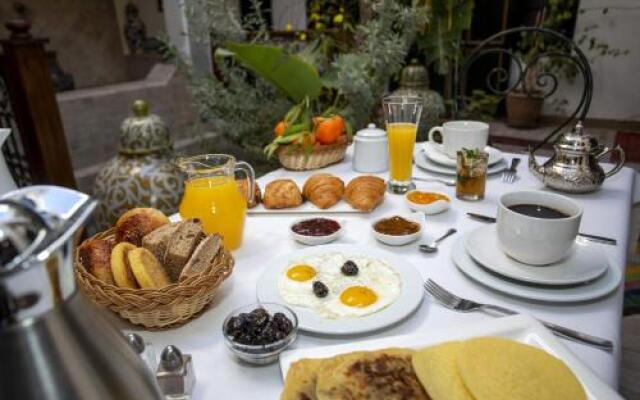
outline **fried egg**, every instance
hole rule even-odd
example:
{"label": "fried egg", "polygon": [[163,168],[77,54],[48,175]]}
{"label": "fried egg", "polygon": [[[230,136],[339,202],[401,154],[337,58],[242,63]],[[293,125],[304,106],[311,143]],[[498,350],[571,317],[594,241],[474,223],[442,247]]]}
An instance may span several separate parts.
{"label": "fried egg", "polygon": [[[330,319],[361,317],[380,311],[394,302],[400,294],[402,284],[400,276],[396,270],[383,260],[365,256],[354,256],[336,253],[304,258],[293,262],[283,270],[279,283],[279,291],[283,300],[292,305],[310,308],[314,312],[319,315]],[[328,296],[321,298],[317,297],[312,290],[314,281],[320,281],[328,287],[329,291]],[[353,276],[347,276],[341,272],[342,265],[349,260],[355,262],[358,267],[358,273]]]}

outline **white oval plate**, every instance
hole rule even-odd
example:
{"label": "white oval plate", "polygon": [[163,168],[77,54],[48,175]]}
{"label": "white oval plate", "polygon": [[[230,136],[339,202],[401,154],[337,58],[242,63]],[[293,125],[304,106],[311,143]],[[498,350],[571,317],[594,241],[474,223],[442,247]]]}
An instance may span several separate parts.
{"label": "white oval plate", "polygon": [[502,251],[498,239],[495,224],[478,228],[469,233],[465,244],[467,252],[473,259],[484,267],[494,272],[512,279],[535,284],[550,285],[571,285],[591,281],[605,273],[608,267],[607,257],[595,243],[584,240],[577,240],[569,255],[563,259],[550,265],[536,266],[519,262]]}
{"label": "white oval plate", "polygon": [[419,192],[421,190],[413,190],[404,195],[405,203],[412,211],[416,212],[420,212],[429,215],[438,214],[447,211],[450,207],[451,203],[451,199],[449,194],[443,192],[437,191],[429,191],[427,192],[436,193],[445,196],[449,199],[448,201],[442,200],[438,200],[434,202],[427,204],[420,204],[410,201],[408,197],[410,193],[418,191]]}
{"label": "white oval plate", "polygon": [[[429,160],[425,153],[417,145],[414,154],[414,161],[416,166],[426,171],[445,175],[454,176],[456,175],[456,168],[442,165]],[[501,161],[489,166],[487,172],[490,175],[502,172],[507,168],[507,162],[503,159]]]}
{"label": "white oval plate", "polygon": [[505,279],[485,269],[473,260],[468,254],[465,247],[468,232],[457,239],[452,250],[452,258],[457,268],[470,279],[499,292],[523,299],[553,303],[573,303],[594,300],[605,296],[619,287],[622,275],[619,267],[609,261],[607,270],[604,275],[594,281],[581,285],[568,287],[564,286],[536,286]]}
{"label": "white oval plate", "polygon": [[[456,167],[458,161],[454,158],[451,158],[438,149],[432,142],[428,141],[423,143],[424,154],[432,161],[438,164],[451,167]],[[490,146],[486,146],[484,150],[489,154],[488,165],[492,165],[504,159],[502,152],[499,150]]]}
{"label": "white oval plate", "polygon": [[271,260],[267,265],[266,269],[257,282],[257,297],[260,302],[273,302],[288,305],[281,297],[278,290],[278,282],[283,272],[294,260],[313,255],[332,253],[339,253],[375,257],[386,261],[400,274],[402,285],[399,297],[387,307],[373,314],[358,318],[329,319],[317,315],[308,308],[296,306],[289,306],[295,311],[299,321],[299,329],[308,332],[331,335],[342,335],[366,333],[384,328],[399,322],[413,313],[422,301],[424,290],[422,286],[423,278],[416,268],[406,260],[389,252],[369,247],[343,244],[331,244],[307,248],[283,255]]}

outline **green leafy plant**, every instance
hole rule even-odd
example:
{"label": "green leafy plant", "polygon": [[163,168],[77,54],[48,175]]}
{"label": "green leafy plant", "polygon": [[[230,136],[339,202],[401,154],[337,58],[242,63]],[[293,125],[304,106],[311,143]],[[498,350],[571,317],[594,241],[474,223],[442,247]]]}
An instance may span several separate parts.
{"label": "green leafy plant", "polygon": [[353,27],[353,37],[345,40],[326,35],[319,29],[314,40],[277,41],[272,38],[261,11],[261,1],[251,1],[253,12],[242,20],[237,19],[237,11],[228,5],[225,0],[193,0],[188,3],[194,35],[210,42],[215,51],[215,74],[204,76],[191,75],[190,86],[195,103],[204,121],[215,123],[224,137],[244,147],[258,151],[272,139],[272,128],[297,104],[308,99],[321,113],[333,106],[353,127],[363,126],[377,116],[378,103],[387,89],[389,80],[398,73],[418,32],[423,29],[427,20],[427,5],[419,1],[365,0],[374,14],[374,18]]}

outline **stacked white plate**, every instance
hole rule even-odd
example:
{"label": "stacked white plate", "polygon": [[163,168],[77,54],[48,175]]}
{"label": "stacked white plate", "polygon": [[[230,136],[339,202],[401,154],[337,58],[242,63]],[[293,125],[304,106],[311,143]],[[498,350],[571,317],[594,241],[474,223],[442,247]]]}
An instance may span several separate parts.
{"label": "stacked white plate", "polygon": [[457,268],[474,281],[500,292],[524,299],[547,302],[563,303],[587,301],[601,298],[619,287],[622,276],[621,271],[606,255],[600,245],[583,239],[577,239],[569,254],[563,259],[550,265],[536,266],[521,263],[509,257],[500,249],[495,225],[488,225],[469,232],[458,239],[453,248],[452,257]]}
{"label": "stacked white plate", "polygon": [[[416,166],[429,172],[437,173],[447,175],[456,175],[456,159],[451,158],[439,150],[430,142],[425,142],[424,144],[416,146],[414,154],[414,161]],[[493,174],[501,172],[508,167],[501,150],[488,146],[484,150],[489,154],[488,165],[488,174]]]}

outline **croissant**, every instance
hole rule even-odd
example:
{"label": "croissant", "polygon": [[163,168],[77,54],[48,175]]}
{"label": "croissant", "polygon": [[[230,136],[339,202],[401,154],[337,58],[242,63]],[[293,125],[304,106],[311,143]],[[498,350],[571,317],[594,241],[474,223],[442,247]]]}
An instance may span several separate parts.
{"label": "croissant", "polygon": [[[254,185],[254,193],[251,197],[247,204],[248,208],[254,208],[261,200],[261,190],[257,182]],[[243,198],[247,198],[248,184],[246,178],[241,180],[236,180],[239,189],[243,197]]]}
{"label": "croissant", "polygon": [[319,208],[322,209],[326,209],[331,207],[337,203],[342,197],[344,193],[344,182],[339,178],[330,174],[324,173],[317,173],[308,178],[303,187],[303,196]]}
{"label": "croissant", "polygon": [[291,208],[299,206],[303,201],[301,192],[295,182],[289,179],[279,179],[273,181],[266,185],[263,198],[264,207],[268,209],[274,209]]}
{"label": "croissant", "polygon": [[384,180],[374,176],[361,176],[351,180],[346,187],[345,192],[345,200],[354,208],[358,210],[369,212],[376,208],[383,201],[386,188]]}

